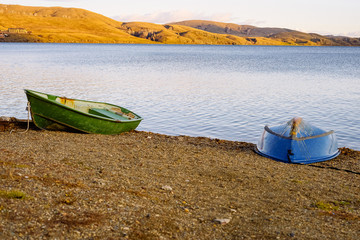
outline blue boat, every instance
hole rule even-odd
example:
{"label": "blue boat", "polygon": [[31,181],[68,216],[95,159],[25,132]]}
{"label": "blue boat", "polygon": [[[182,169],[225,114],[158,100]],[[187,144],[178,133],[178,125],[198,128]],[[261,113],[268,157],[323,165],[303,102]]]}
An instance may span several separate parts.
{"label": "blue boat", "polygon": [[263,133],[256,147],[256,152],[263,156],[279,161],[290,163],[308,164],[311,163],[329,160],[338,156],[340,152],[338,148],[337,140],[334,131],[327,132],[319,128],[313,126],[302,119],[303,118],[296,117],[284,124],[272,127],[265,126]]}

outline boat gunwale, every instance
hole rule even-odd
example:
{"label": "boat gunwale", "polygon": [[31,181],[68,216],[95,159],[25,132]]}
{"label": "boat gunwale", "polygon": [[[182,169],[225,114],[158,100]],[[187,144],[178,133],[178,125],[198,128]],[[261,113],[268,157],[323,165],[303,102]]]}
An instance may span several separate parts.
{"label": "boat gunwale", "polygon": [[297,159],[294,161],[287,160],[287,161],[283,159],[275,157],[272,156],[264,153],[259,149],[257,145],[255,145],[254,150],[255,152],[264,157],[274,160],[278,161],[283,162],[294,164],[298,164],[303,165],[326,161],[332,159],[336,157],[341,153],[339,149],[333,154],[331,156],[327,156],[322,158],[314,159],[307,159],[305,158],[301,159]]}
{"label": "boat gunwale", "polygon": [[333,130],[326,132],[322,134],[312,136],[304,137],[300,137],[300,138],[295,136],[291,136],[287,137],[277,133],[270,129],[270,128],[267,124],[263,129],[270,133],[281,138],[287,139],[290,140],[301,141],[305,140],[318,138],[330,135],[334,133],[334,131]]}
{"label": "boat gunwale", "polygon": [[123,107],[116,105],[110,103],[93,101],[77,99],[73,98],[66,98],[72,100],[91,103],[105,104],[107,105],[116,107],[124,109],[132,113],[139,118],[135,119],[126,119],[122,120],[110,118],[105,117],[94,114],[84,112],[67,106],[58,102],[43,97],[37,94],[38,93],[48,95],[50,95],[61,98],[60,96],[51,94],[44,93],[32,90],[26,89],[24,89],[24,90],[26,94],[30,94],[31,96],[43,101],[49,102],[58,106],[74,112],[79,113],[86,116],[99,119],[117,123],[125,123],[141,121],[143,120],[143,118],[137,114]]}

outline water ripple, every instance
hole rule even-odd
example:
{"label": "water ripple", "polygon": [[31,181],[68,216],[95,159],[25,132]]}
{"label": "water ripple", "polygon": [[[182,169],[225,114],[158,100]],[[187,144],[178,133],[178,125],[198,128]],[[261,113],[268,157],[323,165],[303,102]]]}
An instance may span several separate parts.
{"label": "water ripple", "polygon": [[0,115],[13,116],[26,119],[26,99],[22,89],[28,88],[75,98],[109,102],[126,107],[141,115],[145,120],[139,125],[139,130],[175,135],[203,136],[256,143],[265,125],[275,125],[283,123],[295,116],[301,116],[309,122],[326,130],[335,130],[341,146],[345,146],[360,150],[359,124],[360,101],[359,76],[360,48],[326,47],[264,47],[236,46],[118,45],[54,44],[1,44],[0,73]]}

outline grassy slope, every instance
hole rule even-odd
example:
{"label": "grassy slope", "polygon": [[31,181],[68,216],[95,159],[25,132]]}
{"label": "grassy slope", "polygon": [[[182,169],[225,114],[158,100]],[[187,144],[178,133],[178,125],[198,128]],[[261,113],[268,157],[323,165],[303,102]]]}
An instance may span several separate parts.
{"label": "grassy slope", "polygon": [[141,37],[146,37],[154,41],[169,44],[212,44],[235,45],[247,45],[254,44],[275,45],[282,45],[281,41],[268,39],[260,38],[255,42],[248,39],[227,34],[218,34],[196,29],[190,27],[170,24],[165,25],[161,25],[149,23],[137,22],[133,22],[129,23],[125,23],[121,26],[127,29],[128,33]]}
{"label": "grassy slope", "polygon": [[257,40],[244,38],[226,34],[217,34],[185,26],[175,25],[163,25],[148,23],[137,22],[127,23],[122,23],[95,13],[81,9],[53,7],[49,8],[45,7],[28,7],[16,5],[4,5],[0,4],[0,29],[5,30],[8,28],[24,28],[32,34],[13,34],[5,40],[11,41],[48,42],[66,42],[89,43],[154,43],[177,44],[214,44],[237,45],[253,44],[274,45],[283,45],[281,41],[263,38],[258,38]]}
{"label": "grassy slope", "polygon": [[127,23],[122,23],[95,13],[81,9],[52,7],[53,8],[35,7],[27,7],[15,5],[0,5],[0,29],[17,28],[21,27],[32,33],[30,34],[14,34],[5,40],[16,41],[45,42],[68,42],[91,43],[155,43],[178,44],[232,44],[236,45],[253,44],[258,44],[277,45],[282,43],[276,40],[266,39],[262,39],[256,42],[242,38],[226,34],[216,34],[184,26],[170,25],[163,25],[148,23],[137,22]]}
{"label": "grassy slope", "polygon": [[305,45],[309,45],[310,42],[312,45],[329,46],[360,46],[360,38],[340,37],[341,36],[337,37],[332,36],[328,37],[313,33],[306,33],[294,31],[290,33],[286,32],[279,33],[272,36],[271,37],[272,39],[276,39],[280,41],[287,42],[291,44]]}
{"label": "grassy slope", "polygon": [[246,25],[239,25],[230,23],[226,23],[210,21],[194,20],[185,21],[174,23],[175,24],[191,27],[204,30],[215,33],[225,33],[245,37],[263,37],[270,40],[279,41],[284,44],[295,45],[324,45],[328,46],[331,45],[354,46],[360,46],[360,38],[339,37],[327,36],[322,36],[318,34],[301,32],[283,28],[262,28]]}
{"label": "grassy slope", "polygon": [[97,43],[152,43],[148,40],[134,37],[120,29],[122,23],[92,12],[80,9],[70,8],[62,8],[54,7],[50,8],[36,7],[28,7],[13,5],[0,5],[0,29],[22,27],[31,32],[32,37],[41,42],[82,42]]}
{"label": "grassy slope", "polygon": [[214,44],[231,45],[355,45],[359,43],[360,39],[340,38],[333,39],[319,35],[297,32],[289,29],[273,28],[258,28],[253,26],[232,24],[207,21],[187,21],[171,24],[162,25],[150,23],[138,22],[125,23],[119,22],[96,13],[81,9],[72,8],[48,7],[30,7],[15,5],[4,5],[0,4],[0,30],[5,30],[8,28],[24,28],[32,34],[11,34],[9,38],[5,38],[6,41],[49,42],[101,43],[153,43],[176,44]]}
{"label": "grassy slope", "polygon": [[216,22],[212,21],[196,20],[191,20],[187,21],[183,21],[175,23],[174,24],[182,25],[207,31],[215,33],[224,34],[229,34],[241,37],[267,37],[273,34],[284,32],[290,32],[294,30],[292,30],[281,28],[261,28],[249,25],[241,25],[230,23]]}

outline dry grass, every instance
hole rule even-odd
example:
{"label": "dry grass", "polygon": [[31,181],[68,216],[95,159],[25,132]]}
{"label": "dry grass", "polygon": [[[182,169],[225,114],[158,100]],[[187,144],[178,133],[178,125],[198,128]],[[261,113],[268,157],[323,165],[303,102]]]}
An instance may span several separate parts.
{"label": "dry grass", "polygon": [[[70,42],[93,43],[152,43],[145,39],[137,38],[130,35],[119,29],[122,23],[95,13],[81,9],[65,8],[52,8],[30,7],[11,5],[0,5],[0,20],[2,29],[13,28],[24,28],[31,33],[32,39],[28,39],[33,42],[35,38],[39,42]],[[28,37],[26,34],[22,36]]]}
{"label": "dry grass", "polygon": [[24,199],[26,198],[26,194],[20,191],[16,190],[12,190],[8,191],[0,190],[0,197],[4,198],[15,199]]}
{"label": "dry grass", "polygon": [[247,25],[239,25],[231,23],[227,23],[201,20],[192,20],[188,21],[173,23],[179,25],[205,30],[212,33],[233,34],[229,36],[235,36],[253,39],[256,40],[246,44],[269,45],[293,45],[316,46],[360,46],[360,38],[338,37],[332,37],[311,33],[307,33],[281,28],[263,28]]}

